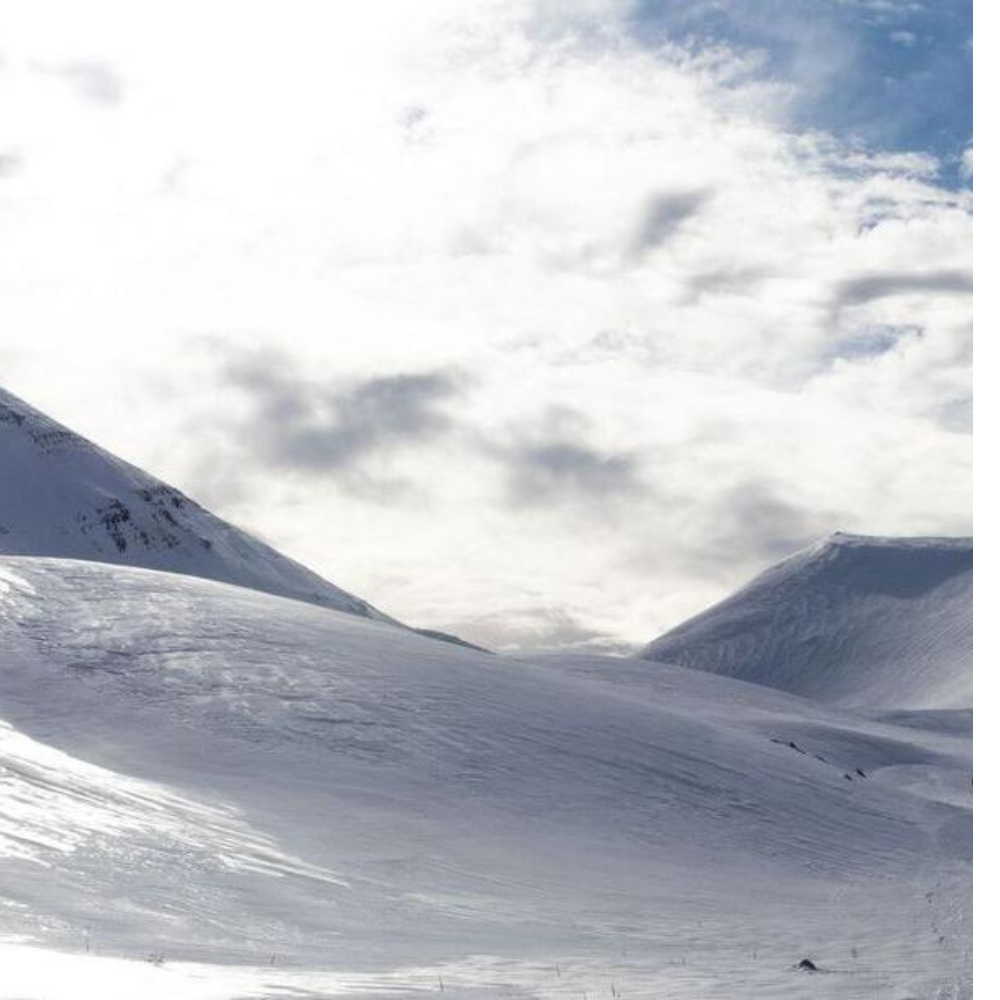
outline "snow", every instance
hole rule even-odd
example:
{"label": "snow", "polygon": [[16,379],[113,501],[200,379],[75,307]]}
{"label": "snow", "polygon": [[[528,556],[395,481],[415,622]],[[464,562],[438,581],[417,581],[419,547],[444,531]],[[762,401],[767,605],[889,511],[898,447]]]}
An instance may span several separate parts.
{"label": "snow", "polygon": [[[31,998],[405,996],[444,991],[462,997],[576,997],[616,993],[626,997],[971,997],[971,723],[961,697],[960,657],[931,657],[925,636],[908,648],[924,651],[909,674],[898,657],[869,675],[871,639],[847,646],[841,669],[851,682],[879,694],[876,712],[826,670],[818,696],[648,660],[559,655],[517,660],[427,638],[386,623],[193,576],[65,558],[0,556],[0,797],[0,962],[8,995]],[[879,614],[858,613],[867,624],[914,599],[934,623],[946,620],[960,601],[957,572],[912,596],[870,592]],[[848,613],[838,591],[820,624],[842,623]],[[793,969],[807,955],[823,970],[813,975]]]}
{"label": "snow", "polygon": [[[204,510],[181,493],[113,457],[0,390],[0,972],[4,996],[36,999],[416,996],[444,992],[461,997],[686,997],[955,998],[971,996],[971,541],[832,536],[765,573],[732,597],[654,642],[639,659],[580,655],[496,656],[447,635],[410,630]],[[815,974],[795,970],[804,957],[817,963]]]}
{"label": "snow", "polygon": [[766,571],[732,596],[655,640],[640,655],[647,659],[678,664],[774,687],[831,703],[891,709],[969,709],[972,705],[972,543],[970,539],[896,539],[855,536],[838,533]]}
{"label": "snow", "polygon": [[0,388],[0,554],[48,555],[147,567],[227,582],[368,617],[386,618],[366,602],[338,588],[257,539],[214,516],[178,490],[125,463]]}

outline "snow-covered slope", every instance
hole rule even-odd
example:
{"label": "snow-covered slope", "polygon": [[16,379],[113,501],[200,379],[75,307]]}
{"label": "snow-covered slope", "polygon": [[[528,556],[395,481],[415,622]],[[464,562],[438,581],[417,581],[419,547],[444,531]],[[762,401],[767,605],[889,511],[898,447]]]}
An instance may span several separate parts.
{"label": "snow-covered slope", "polygon": [[764,572],[735,594],[655,640],[639,654],[646,659],[682,665],[761,684],[832,703],[862,707],[935,709],[972,708],[972,540],[933,538],[895,539],[836,534]]}
{"label": "snow-covered slope", "polygon": [[[0,964],[20,997],[410,996],[430,989],[464,997],[632,997],[969,997],[970,745],[967,717],[905,713],[895,721],[876,720],[757,685],[646,661],[571,656],[519,661],[436,641],[384,624],[213,582],[133,568],[57,559],[0,558],[0,793]],[[807,955],[830,972],[810,978],[792,968]],[[148,955],[166,958],[149,976],[136,960]],[[69,993],[54,980],[55,969],[70,969]]]}
{"label": "snow-covered slope", "polygon": [[42,414],[0,388],[0,554],[55,556],[140,566],[219,580],[368,617],[386,618],[366,602],[337,587],[253,537],[214,516],[178,490],[129,465]]}

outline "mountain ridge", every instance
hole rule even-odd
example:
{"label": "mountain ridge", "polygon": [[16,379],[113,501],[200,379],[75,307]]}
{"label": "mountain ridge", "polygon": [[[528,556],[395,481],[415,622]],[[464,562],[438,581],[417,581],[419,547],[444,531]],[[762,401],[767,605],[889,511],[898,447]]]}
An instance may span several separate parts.
{"label": "mountain ridge", "polygon": [[124,461],[0,387],[0,509],[0,554],[74,558],[178,573],[233,584],[392,624],[394,620],[366,601],[342,589],[243,530],[214,515],[178,489]]}

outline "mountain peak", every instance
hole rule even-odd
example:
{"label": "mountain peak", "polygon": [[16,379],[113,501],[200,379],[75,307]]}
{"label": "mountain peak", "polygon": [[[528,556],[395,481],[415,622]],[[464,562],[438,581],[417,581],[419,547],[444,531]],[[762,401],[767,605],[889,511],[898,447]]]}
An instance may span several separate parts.
{"label": "mountain peak", "polygon": [[833,533],[760,574],[728,598],[659,637],[642,651],[643,658],[701,669],[840,704],[902,708],[959,707],[971,706],[972,592],[973,547],[971,538],[894,538]]}
{"label": "mountain peak", "polygon": [[386,622],[392,620],[363,600],[339,588],[249,534],[213,515],[179,490],[122,461],[0,387],[0,554],[60,557],[114,563],[179,573],[233,584]]}

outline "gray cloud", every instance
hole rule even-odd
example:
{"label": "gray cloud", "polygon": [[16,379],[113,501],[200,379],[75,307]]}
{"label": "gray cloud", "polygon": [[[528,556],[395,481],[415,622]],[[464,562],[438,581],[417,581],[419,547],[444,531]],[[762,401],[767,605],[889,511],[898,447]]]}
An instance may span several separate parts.
{"label": "gray cloud", "polygon": [[403,444],[418,444],[434,437],[450,427],[452,419],[439,408],[441,403],[459,390],[458,377],[454,372],[438,371],[381,376],[346,385],[329,385],[308,380],[289,370],[289,359],[269,354],[237,358],[224,367],[224,378],[247,394],[251,404],[245,439],[266,458],[280,467],[306,473],[318,474],[353,467],[369,456]]}
{"label": "gray cloud", "polygon": [[881,272],[840,282],[835,288],[833,294],[833,305],[837,310],[908,292],[927,293],[968,293],[972,291],[972,277],[968,272],[960,270],[936,270],[921,272]]}
{"label": "gray cloud", "polygon": [[608,502],[628,497],[637,497],[647,492],[647,487],[640,477],[636,457],[623,453],[611,453],[594,448],[586,439],[591,423],[585,415],[571,407],[554,405],[529,424],[512,428],[510,444],[500,446],[486,444],[483,451],[503,465],[507,478],[507,500],[514,507],[547,506],[573,501]]}
{"label": "gray cloud", "polygon": [[723,268],[694,273],[685,280],[685,293],[683,301],[688,304],[695,303],[705,296],[716,294],[740,294],[757,285],[769,277],[769,272],[762,268],[754,267],[735,267],[727,269]]}
{"label": "gray cloud", "polygon": [[670,502],[671,513],[680,517],[686,529],[678,532],[676,516],[670,519],[670,533],[657,539],[654,527],[643,541],[641,547],[632,549],[623,561],[626,566],[655,580],[663,579],[668,568],[674,573],[681,571],[691,578],[731,588],[748,577],[834,530],[851,527],[839,512],[829,509],[812,509],[799,505],[776,484],[760,479],[749,478],[723,492],[673,497]]}
{"label": "gray cloud", "polygon": [[961,393],[939,404],[935,409],[932,415],[943,428],[958,433],[972,434],[973,429],[973,401],[971,393]]}
{"label": "gray cloud", "polygon": [[571,499],[608,499],[643,492],[644,488],[638,477],[635,461],[631,456],[603,454],[578,441],[552,440],[544,442],[520,444],[508,450],[505,455],[509,478],[508,484],[511,500],[518,505],[544,505]]}
{"label": "gray cloud", "polygon": [[855,334],[841,339],[831,346],[827,354],[828,359],[845,358],[854,359],[876,357],[892,350],[903,340],[911,342],[920,338],[925,334],[922,327],[912,324],[885,324],[868,327]]}
{"label": "gray cloud", "polygon": [[803,508],[784,495],[778,486],[762,481],[749,480],[724,493],[716,502],[715,533],[708,547],[711,551],[707,557],[725,564],[734,560],[763,565],[779,560],[821,536],[839,528],[836,516],[828,512]]}
{"label": "gray cloud", "polygon": [[703,191],[688,191],[686,192],[665,192],[652,197],[646,204],[631,242],[630,251],[632,256],[640,256],[664,243],[674,235],[685,222],[696,214],[708,199],[708,195]]}

